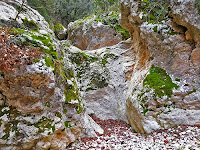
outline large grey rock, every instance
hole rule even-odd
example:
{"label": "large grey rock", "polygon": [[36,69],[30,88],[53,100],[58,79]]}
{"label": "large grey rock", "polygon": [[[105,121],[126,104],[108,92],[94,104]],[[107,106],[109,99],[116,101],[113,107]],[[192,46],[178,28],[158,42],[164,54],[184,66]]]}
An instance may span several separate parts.
{"label": "large grey rock", "polygon": [[67,58],[71,59],[77,79],[77,85],[80,89],[81,97],[83,98],[86,109],[86,113],[93,114],[102,119],[121,119],[127,121],[126,116],[126,107],[127,91],[130,80],[130,76],[132,72],[132,66],[134,62],[133,58],[134,54],[131,48],[131,41],[130,40],[124,41],[116,45],[110,47],[93,50],[89,50],[83,51],[79,49],[72,46],[68,48],[67,53]]}

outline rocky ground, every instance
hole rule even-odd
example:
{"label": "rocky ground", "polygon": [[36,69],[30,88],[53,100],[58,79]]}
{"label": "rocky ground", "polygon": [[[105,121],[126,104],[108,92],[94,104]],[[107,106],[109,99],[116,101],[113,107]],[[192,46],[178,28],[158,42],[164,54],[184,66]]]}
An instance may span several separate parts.
{"label": "rocky ground", "polygon": [[166,129],[158,130],[152,133],[148,134],[144,134],[134,133],[128,124],[127,125],[124,121],[118,120],[101,120],[97,118],[93,117],[92,117],[104,130],[104,134],[102,135],[96,134],[99,136],[97,137],[86,137],[82,138],[76,143],[72,144],[70,148],[67,149],[71,150],[75,150],[80,149],[85,150],[89,149],[92,150],[98,150],[102,149],[111,150],[169,150],[181,149],[188,150],[196,150],[200,149],[200,127],[199,125],[191,126],[179,126],[175,128]]}

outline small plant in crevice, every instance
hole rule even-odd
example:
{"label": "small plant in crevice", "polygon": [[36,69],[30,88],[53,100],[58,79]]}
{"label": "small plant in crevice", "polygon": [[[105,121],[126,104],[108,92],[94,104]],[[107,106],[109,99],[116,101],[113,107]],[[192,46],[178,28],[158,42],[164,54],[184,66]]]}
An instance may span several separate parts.
{"label": "small plant in crevice", "polygon": [[161,34],[174,35],[180,34],[179,33],[174,31],[169,25],[165,26],[163,26],[160,28],[159,29],[158,24],[153,27],[153,31],[158,33]]}

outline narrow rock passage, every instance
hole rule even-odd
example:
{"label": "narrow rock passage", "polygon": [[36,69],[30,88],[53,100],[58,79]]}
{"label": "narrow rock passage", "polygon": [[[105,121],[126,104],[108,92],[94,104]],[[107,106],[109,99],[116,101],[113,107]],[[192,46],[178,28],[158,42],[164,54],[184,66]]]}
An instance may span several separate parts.
{"label": "narrow rock passage", "polygon": [[72,150],[169,150],[181,149],[188,150],[196,150],[200,149],[200,125],[190,126],[179,126],[176,128],[174,128],[159,130],[149,134],[144,134],[134,133],[130,127],[126,122],[119,120],[111,120],[113,119],[105,120],[101,120],[95,117],[91,117],[105,130],[103,135],[96,134],[99,136],[97,137],[87,137],[81,138],[77,143],[71,144],[73,145],[67,149]]}

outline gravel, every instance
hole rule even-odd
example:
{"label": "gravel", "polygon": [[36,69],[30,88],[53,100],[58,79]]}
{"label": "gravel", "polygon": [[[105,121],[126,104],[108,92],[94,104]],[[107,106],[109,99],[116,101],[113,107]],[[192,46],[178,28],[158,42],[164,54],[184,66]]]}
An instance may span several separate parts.
{"label": "gravel", "polygon": [[86,137],[80,138],[77,142],[72,144],[68,149],[69,150],[125,150],[177,150],[181,149],[186,150],[200,150],[200,125],[191,126],[189,125],[185,126],[185,125],[174,128],[164,129],[155,131],[149,134],[144,134],[134,133],[131,128],[126,122],[119,120],[111,120],[113,119],[105,120],[101,120],[93,116],[92,118],[104,129],[104,134],[98,134],[97,132],[98,137]]}

